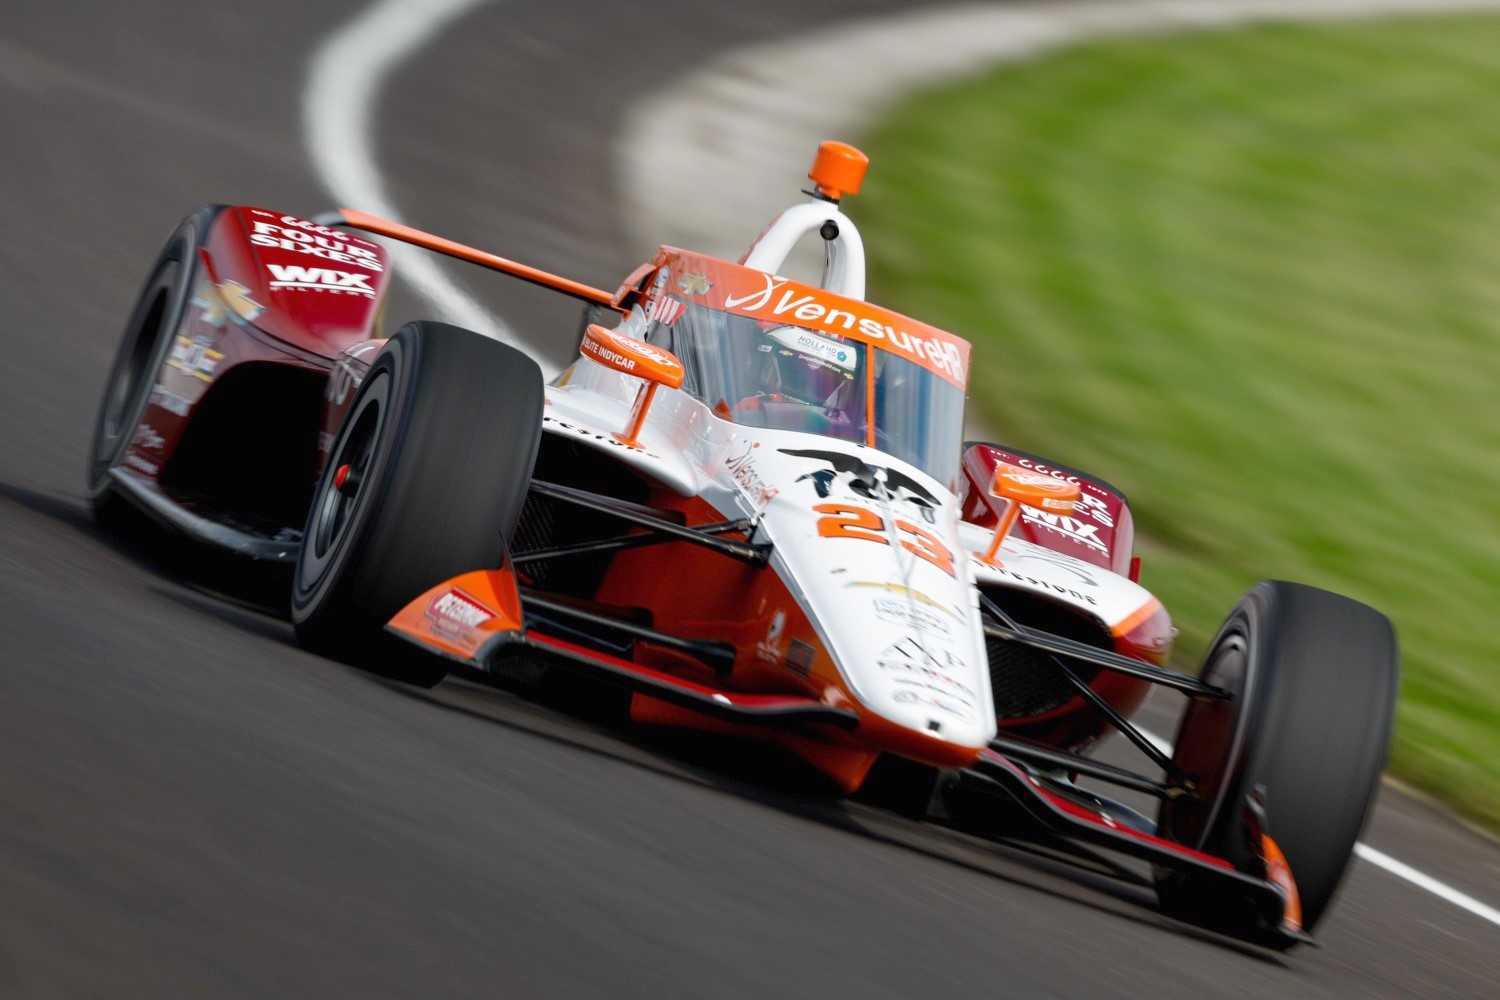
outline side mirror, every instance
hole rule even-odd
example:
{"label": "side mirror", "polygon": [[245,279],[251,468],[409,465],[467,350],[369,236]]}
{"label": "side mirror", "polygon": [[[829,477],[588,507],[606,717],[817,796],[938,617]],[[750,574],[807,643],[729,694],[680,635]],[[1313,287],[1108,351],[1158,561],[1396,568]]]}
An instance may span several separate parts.
{"label": "side mirror", "polygon": [[1007,508],[1001,516],[989,548],[981,560],[987,564],[996,566],[1000,565],[997,557],[1002,543],[1019,515],[1022,505],[1055,514],[1071,514],[1081,491],[1077,484],[1043,475],[1018,466],[1002,463],[996,467],[989,491],[992,496],[1007,501]]}
{"label": "side mirror", "polygon": [[586,329],[580,347],[580,355],[604,366],[641,379],[647,384],[638,396],[627,429],[616,437],[629,447],[638,447],[637,439],[658,386],[663,385],[673,389],[680,388],[685,374],[681,361],[669,351],[591,323]]}

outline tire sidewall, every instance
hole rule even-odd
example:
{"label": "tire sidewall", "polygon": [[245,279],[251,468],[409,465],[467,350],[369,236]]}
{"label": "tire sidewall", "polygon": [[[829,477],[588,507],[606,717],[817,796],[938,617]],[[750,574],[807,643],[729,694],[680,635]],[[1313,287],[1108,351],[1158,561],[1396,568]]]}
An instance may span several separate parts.
{"label": "tire sidewall", "polygon": [[[341,578],[366,545],[379,520],[404,439],[402,431],[414,382],[413,371],[420,362],[420,337],[407,337],[402,330],[388,340],[366,373],[332,448],[310,508],[293,580],[292,613],[293,623],[303,627],[315,621],[330,599],[336,599]],[[363,407],[379,396],[383,410],[375,438],[372,464],[348,523],[326,553],[316,552],[318,525],[333,486],[338,464]]]}
{"label": "tire sidewall", "polygon": [[[124,460],[139,426],[187,308],[198,269],[192,253],[200,246],[218,210],[218,206],[203,206],[183,220],[158,255],[122,332],[97,412],[90,446],[86,488],[90,501],[100,502],[110,490],[109,472]],[[139,337],[153,334],[157,339],[119,413],[112,445],[108,427],[118,384],[128,373]],[[142,329],[156,298],[165,287],[167,299],[154,334]]]}
{"label": "tire sidewall", "polygon": [[[1223,679],[1212,676],[1216,660],[1231,647],[1238,646],[1243,652],[1243,675],[1235,688],[1234,716],[1221,774],[1214,789],[1212,802],[1195,835],[1183,837],[1175,830],[1173,835],[1195,850],[1213,852],[1216,845],[1222,850],[1226,825],[1238,825],[1236,810],[1257,773],[1258,752],[1263,741],[1255,737],[1263,728],[1273,683],[1274,659],[1274,637],[1269,633],[1275,618],[1270,592],[1258,586],[1239,602],[1221,626],[1206,655],[1200,679],[1211,684]],[[1176,735],[1175,747],[1187,746],[1193,709],[1191,705]],[[1163,828],[1170,828],[1172,801],[1163,803]],[[1238,864],[1246,859],[1229,857]]]}
{"label": "tire sidewall", "polygon": [[[1205,660],[1202,678],[1215,684],[1212,667],[1227,643],[1244,643],[1244,683],[1227,685],[1241,705],[1207,819],[1191,831],[1181,818],[1198,819],[1191,804],[1164,802],[1160,814],[1160,834],[1232,863],[1238,870],[1260,876],[1263,862],[1246,820],[1245,805],[1250,794],[1262,792],[1266,828],[1288,860],[1300,891],[1305,927],[1311,931],[1328,907],[1346,870],[1355,841],[1371,809],[1388,744],[1399,679],[1399,651],[1388,619],[1363,604],[1315,588],[1269,580],[1254,587],[1228,616]],[[1184,873],[1160,872],[1158,882],[1165,903],[1172,898],[1198,910],[1222,904]],[[1194,749],[1208,746],[1216,729],[1193,731],[1194,705],[1179,726],[1175,760],[1186,767]],[[1327,714],[1337,703],[1342,713]]]}

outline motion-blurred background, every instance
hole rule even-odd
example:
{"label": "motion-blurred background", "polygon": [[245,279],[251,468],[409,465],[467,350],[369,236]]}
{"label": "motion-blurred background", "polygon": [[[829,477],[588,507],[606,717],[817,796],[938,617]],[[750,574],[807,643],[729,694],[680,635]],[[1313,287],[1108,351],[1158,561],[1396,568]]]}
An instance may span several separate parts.
{"label": "motion-blurred background", "polygon": [[1391,615],[1403,640],[1405,679],[1392,770],[1488,822],[1500,822],[1500,638],[1493,626],[1500,589],[1500,246],[1493,238],[1500,216],[1500,16],[1471,16],[1312,26],[1254,26],[1218,33],[1092,44],[910,99],[874,129],[867,146],[878,166],[863,204],[877,263],[873,286],[899,307],[973,335],[978,344],[974,399],[1003,439],[1125,481],[1141,523],[1145,580],[1176,613],[1184,665],[1195,661],[1227,605],[1256,578],[1290,578],[1354,595]]}
{"label": "motion-blurred background", "polygon": [[[1010,981],[1024,995],[1219,993],[1482,995],[1500,986],[1495,923],[1366,866],[1356,868],[1326,951],[1281,967],[1163,926],[1130,894],[1023,859],[1021,863],[696,766],[583,721],[460,685],[425,698],[387,688],[296,651],[265,602],[182,589],[151,553],[121,549],[88,527],[80,499],[84,452],[100,384],[143,269],[177,218],[199,201],[264,204],[307,215],[358,193],[417,226],[610,288],[658,241],[750,205],[713,250],[740,248],[801,185],[811,124],[840,123],[873,160],[865,190],[850,206],[872,255],[871,298],[973,340],[972,406],[994,439],[1098,473],[1131,495],[1146,583],[1174,612],[1187,671],[1234,600],[1258,578],[1289,578],[1351,594],[1396,620],[1406,671],[1391,771],[1487,829],[1500,823],[1500,521],[1500,59],[1500,16],[1479,3],[984,3],[973,24],[1011,8],[1036,49],[997,42],[987,63],[966,39],[960,79],[912,19],[927,5],[855,2],[242,2],[64,0],[0,8],[0,693],[0,899],[0,995],[412,995],[893,995]],[[1500,851],[1412,798],[1388,791],[1370,841],[1471,897],[1500,903]],[[576,310],[458,270],[446,272],[505,331],[557,366],[573,342]],[[753,171],[682,172],[724,156],[718,131],[759,149]],[[390,305],[395,322],[455,303],[413,286]],[[868,101],[859,82],[886,68],[918,88]],[[1291,19],[1223,24],[1205,11],[1258,7]],[[1299,5],[1384,15],[1300,22]],[[689,106],[712,119],[712,134],[661,114]],[[643,199],[645,169],[672,195]]]}

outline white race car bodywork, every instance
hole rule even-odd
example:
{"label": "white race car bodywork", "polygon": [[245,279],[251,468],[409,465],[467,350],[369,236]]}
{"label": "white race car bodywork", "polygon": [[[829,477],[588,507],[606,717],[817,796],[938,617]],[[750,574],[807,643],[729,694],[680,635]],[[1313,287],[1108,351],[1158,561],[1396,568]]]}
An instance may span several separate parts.
{"label": "white race car bodywork", "polygon": [[[980,585],[1028,591],[1074,607],[1111,629],[1151,601],[1151,595],[1133,582],[1101,568],[1014,537],[1005,540],[1000,567],[983,564],[976,555],[987,547],[993,532],[961,521],[956,494],[912,465],[856,443],[811,434],[738,425],[713,414],[705,404],[680,390],[659,390],[634,449],[620,442],[617,432],[627,421],[641,381],[582,357],[547,390],[544,432],[573,438],[599,449],[680,495],[700,497],[727,518],[759,516],[755,540],[774,543],[773,567],[814,625],[848,686],[865,708],[894,723],[968,748],[985,746],[997,731],[985,641],[978,606]],[[788,452],[836,454],[920,484],[934,504],[899,488],[869,496],[857,494],[827,460]],[[883,545],[858,527],[832,536],[818,528],[830,504],[866,511],[883,526]],[[925,532],[953,555],[951,574],[923,555]]]}

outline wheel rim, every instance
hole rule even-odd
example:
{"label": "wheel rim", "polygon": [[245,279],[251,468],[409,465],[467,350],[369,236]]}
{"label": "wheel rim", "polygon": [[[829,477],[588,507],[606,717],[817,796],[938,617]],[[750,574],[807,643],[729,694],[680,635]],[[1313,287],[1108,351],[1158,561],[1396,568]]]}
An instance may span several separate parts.
{"label": "wheel rim", "polygon": [[[355,527],[359,513],[375,490],[378,469],[379,447],[388,409],[390,374],[383,369],[371,374],[363,386],[340,435],[331,451],[312,510],[312,516],[304,540],[298,575],[303,592],[316,588]],[[346,465],[351,472],[343,488],[335,484],[335,472]]]}

